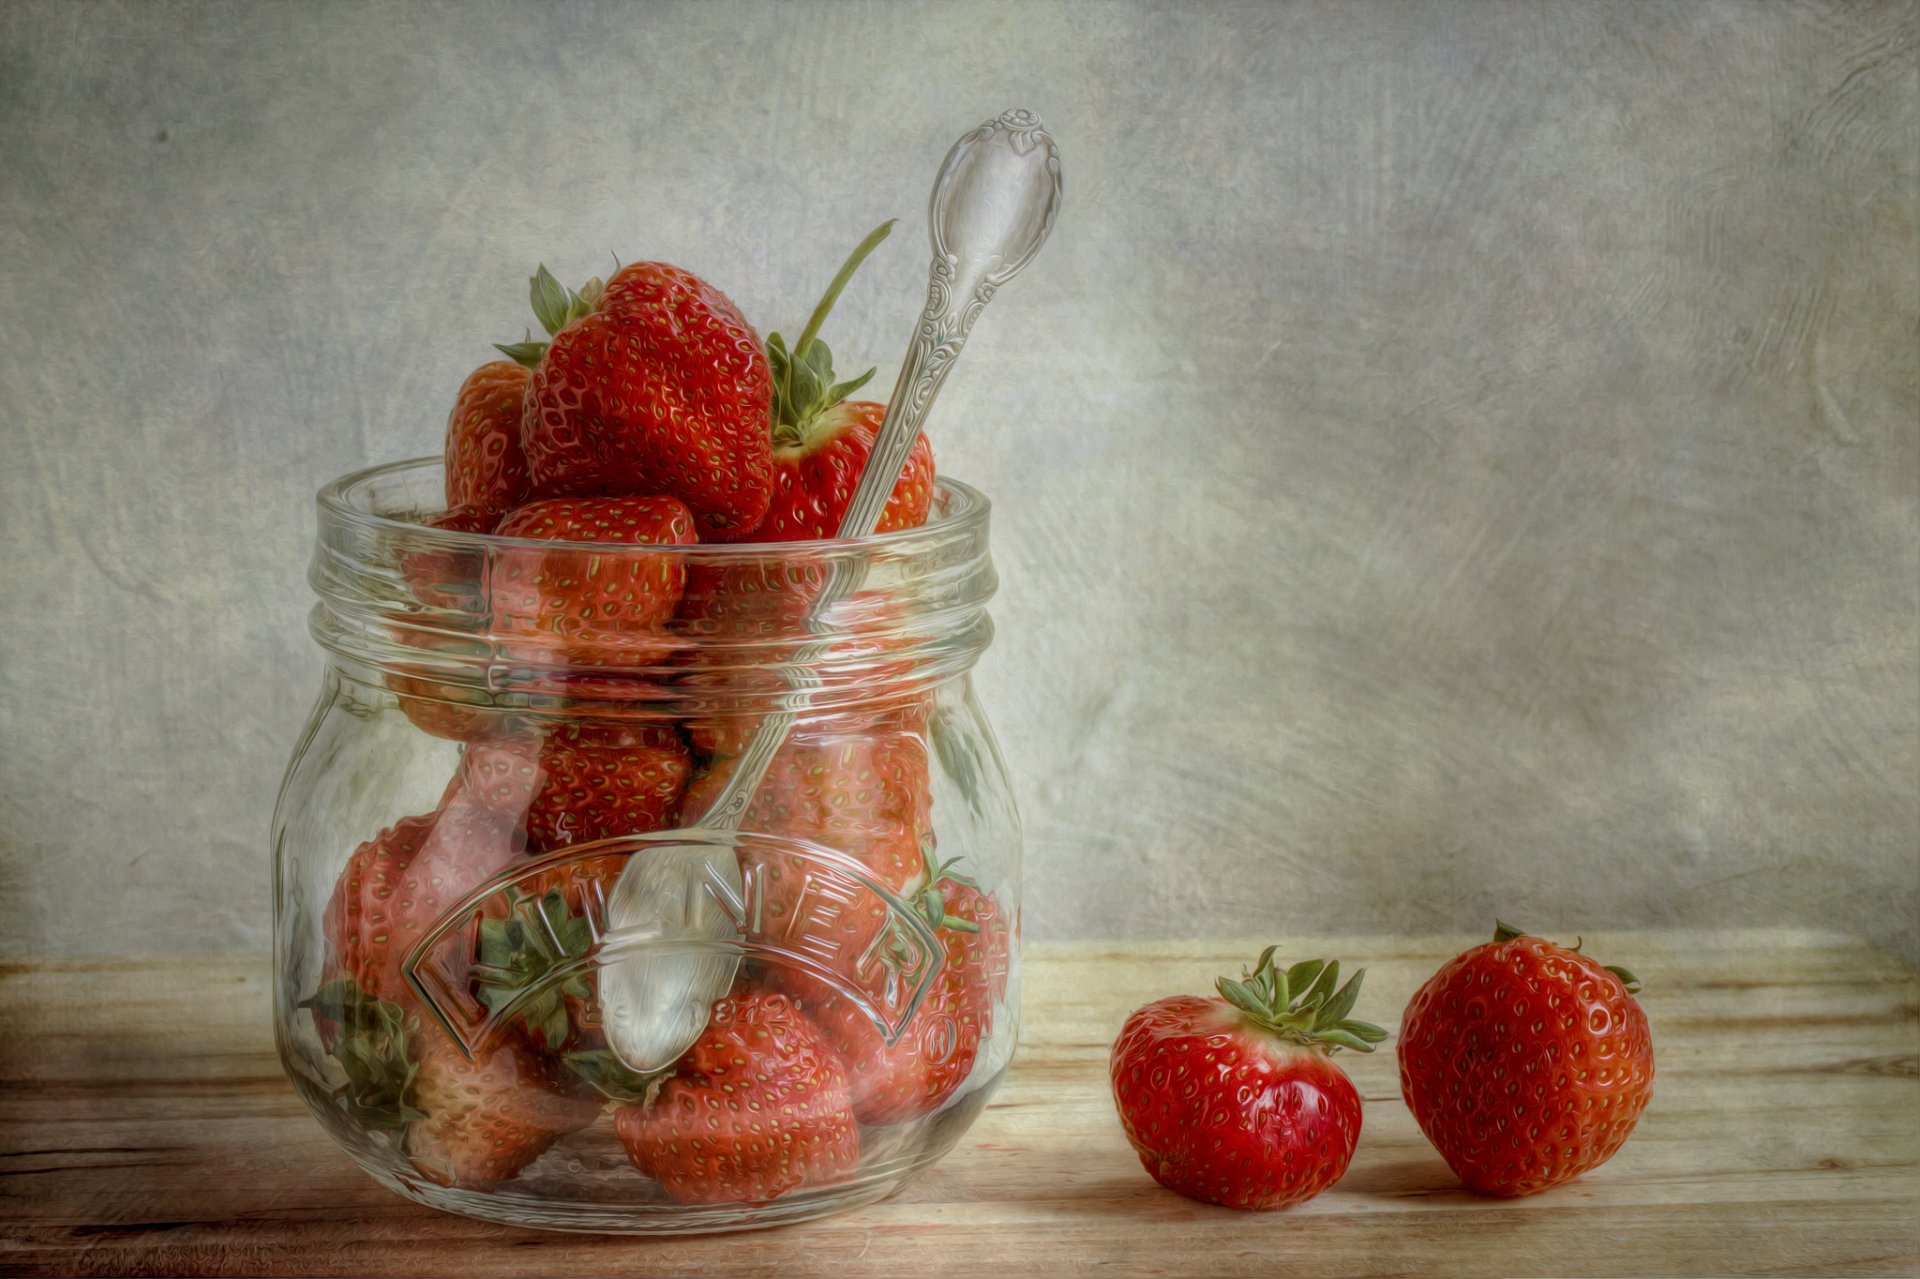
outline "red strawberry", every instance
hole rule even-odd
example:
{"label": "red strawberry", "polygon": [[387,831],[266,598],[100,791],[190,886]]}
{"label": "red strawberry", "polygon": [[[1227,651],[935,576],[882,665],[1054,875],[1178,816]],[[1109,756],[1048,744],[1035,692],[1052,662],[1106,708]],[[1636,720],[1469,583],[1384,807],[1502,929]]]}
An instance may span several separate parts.
{"label": "red strawberry", "polygon": [[403,1147],[414,1167],[431,1181],[450,1186],[478,1186],[509,1180],[544,1153],[560,1137],[588,1126],[598,1117],[603,1103],[597,1095],[583,1093],[555,1074],[554,1067],[513,1036],[497,1041],[471,1060],[436,1027],[425,1026],[413,1037],[417,1068],[411,1104],[422,1114],[408,1126]]}
{"label": "red strawberry", "polygon": [[527,369],[511,361],[493,361],[472,372],[461,386],[448,420],[445,447],[445,495],[449,510],[468,506],[500,513],[525,501],[530,492],[530,476],[519,438],[523,401],[529,377]]}
{"label": "red strawberry", "polygon": [[1130,1016],[1113,1046],[1109,1065],[1115,1100],[1127,1136],[1151,1177],[1173,1191],[1198,1200],[1249,1210],[1281,1208],[1312,1198],[1339,1179],[1350,1161],[1363,1122],[1360,1096],[1330,1054],[1341,1046],[1368,1052],[1387,1032],[1348,1017],[1357,999],[1364,969],[1336,992],[1338,964],[1310,961],[1280,972],[1269,947],[1252,973],[1216,983],[1222,997],[1177,996],[1150,1003]]}
{"label": "red strawberry", "polygon": [[[686,723],[695,750],[710,757],[743,753],[765,711],[788,687],[770,664],[792,659],[817,638],[807,620],[811,603],[826,582],[820,565],[795,563],[782,553],[763,559],[742,557],[723,566],[692,566],[674,629],[689,644],[680,691],[699,700],[703,712]],[[901,610],[882,592],[863,592],[839,603],[828,614],[837,631],[826,656],[814,662],[828,709],[810,712],[794,733],[820,735],[924,731],[932,714],[934,693],[916,682],[917,654],[928,638],[912,632]]]}
{"label": "red strawberry", "polygon": [[[844,399],[871,379],[874,369],[845,383],[834,383],[830,350],[815,336],[854,271],[891,229],[891,221],[874,230],[851,255],[816,308],[790,353],[778,333],[768,335],[767,352],[773,380],[773,495],[764,519],[746,541],[780,542],[836,538],[885,415],[885,405]],[[926,521],[933,493],[935,460],[924,433],[916,438],[901,476],[882,511],[877,532],[915,527]]]}
{"label": "red strawberry", "polygon": [[799,1001],[847,1069],[857,1117],[865,1124],[889,1124],[928,1114],[948,1099],[971,1072],[983,1037],[991,1033],[993,1006],[1006,989],[1012,932],[996,898],[950,870],[942,872],[918,900],[943,943],[945,959],[930,989],[892,1046],[887,1045],[872,1018],[860,1006],[799,969],[771,969],[774,980]]}
{"label": "red strawberry", "polygon": [[1633,996],[1639,985],[1631,974],[1499,923],[1494,939],[1452,959],[1414,995],[1403,1019],[1398,1050],[1403,1097],[1425,1134],[1460,1179],[1475,1192],[1502,1197],[1530,1194],[1574,1178],[1611,1158],[1630,1134],[1651,1097],[1654,1066],[1648,1019]]}
{"label": "red strawberry", "polygon": [[557,1079],[552,1066],[534,1054],[517,1034],[496,1039],[471,1060],[404,995],[394,1000],[377,999],[343,979],[328,983],[301,1006],[311,1008],[347,1081],[334,1096],[360,1128],[403,1129],[403,1149],[419,1172],[441,1185],[482,1186],[513,1178],[561,1136],[589,1125],[601,1111],[601,1100]]}
{"label": "red strawberry", "polygon": [[685,584],[685,569],[672,554],[605,553],[571,543],[674,546],[695,542],[692,518],[685,505],[671,497],[557,498],[531,503],[510,513],[495,530],[500,536],[567,543],[550,549],[501,548],[491,574],[492,629],[511,660],[557,669],[530,684],[566,691],[571,667],[643,668],[659,662],[673,646],[660,627],[672,616]]}
{"label": "red strawberry", "polygon": [[615,1129],[637,1168],[682,1202],[766,1202],[800,1186],[833,1183],[851,1175],[859,1153],[859,1136],[845,1074],[815,1028],[783,996],[748,989],[715,1001],[708,1024],[651,1104],[624,1106],[615,1112]]}
{"label": "red strawberry", "polygon": [[621,1103],[650,1100],[660,1079],[634,1073],[608,1048],[598,1001],[599,968],[588,962],[608,921],[606,902],[628,859],[614,853],[561,862],[533,875],[499,899],[490,900],[479,928],[478,963],[474,969],[475,989],[480,1002],[495,1013],[508,1013],[516,1033],[524,1033],[532,1044],[558,1057],[560,1079],[574,1091],[596,1093]]}
{"label": "red strawberry", "polygon": [[[930,837],[929,773],[925,744],[908,734],[807,735],[791,737],[775,758],[745,814],[742,829],[818,842],[851,858],[874,879],[898,895],[907,896],[925,880],[924,844]],[[810,858],[754,847],[742,850],[742,863],[759,910],[746,926],[753,940],[798,952],[850,977],[864,970],[889,918],[887,902],[844,874],[835,874]],[[704,812],[724,787],[733,761],[723,758],[688,788],[684,821]]]}
{"label": "red strawberry", "polygon": [[416,944],[435,928],[443,913],[467,893],[523,855],[524,839],[511,823],[463,797],[456,782],[435,813],[403,818],[352,853],[324,912],[321,927],[331,950],[333,967],[372,998],[410,1001],[411,993],[401,974],[401,965]]}
{"label": "red strawberry", "polygon": [[642,262],[621,268],[603,287],[570,294],[542,267],[533,282],[534,309],[553,341],[500,348],[532,369],[520,434],[536,493],[563,496],[601,493],[670,495],[688,505],[704,537],[733,540],[757,527],[770,499],[771,447],[767,424],[772,386],[758,335],[722,293],[690,273],[662,263]]}
{"label": "red strawberry", "polygon": [[387,667],[383,682],[395,695],[401,710],[416,727],[435,736],[463,742],[479,741],[509,731],[514,713],[495,704],[492,693],[473,684],[451,682],[444,677],[447,663],[468,658],[491,658],[492,644],[478,632],[466,635],[420,627],[397,617],[388,634],[396,645],[418,651],[418,660],[395,658]]}
{"label": "red strawberry", "polygon": [[689,751],[678,729],[671,724],[576,722],[559,724],[543,735],[529,731],[470,746],[462,760],[462,776],[476,800],[522,824],[534,852],[549,852],[579,843],[664,829],[673,823],[691,770]]}
{"label": "red strawberry", "polygon": [[[796,423],[775,422],[773,497],[763,522],[746,540],[758,542],[784,542],[838,537],[840,524],[860,480],[885,415],[886,405],[868,401],[844,401],[824,406]],[[916,438],[900,478],[887,501],[875,531],[882,533],[916,527],[927,521],[935,483],[935,462],[930,442],[923,432]]]}
{"label": "red strawberry", "polygon": [[[449,541],[442,547],[401,551],[396,559],[411,594],[426,608],[478,615],[483,609],[484,551],[479,545],[463,546]],[[425,527],[454,534],[491,533],[501,516],[501,508],[478,505],[460,505],[420,521]]]}

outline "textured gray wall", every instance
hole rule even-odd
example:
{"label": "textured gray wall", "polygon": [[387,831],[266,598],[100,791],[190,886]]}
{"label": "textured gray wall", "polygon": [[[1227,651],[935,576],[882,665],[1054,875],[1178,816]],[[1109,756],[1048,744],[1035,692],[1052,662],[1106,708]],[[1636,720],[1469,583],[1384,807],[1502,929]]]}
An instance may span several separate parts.
{"label": "textured gray wall", "polygon": [[0,537],[1,952],[258,948],[268,936],[265,832],[280,768],[314,690],[319,661],[304,632],[311,490],[349,467],[434,450],[451,389],[524,321],[524,277],[539,260],[576,279],[620,256],[666,258],[710,275],[764,328],[794,327],[847,247],[884,215],[905,219],[835,318],[834,348],[892,365],[923,287],[923,192],[953,137],[1008,104],[1040,109],[1061,141],[1068,199],[1052,245],[984,319],[933,423],[943,468],[992,494],[1004,588],[983,680],[1029,825],[1028,932],[1037,937],[1485,927],[1492,908],[1541,927],[1783,921],[1843,926],[1920,959],[1920,376],[1915,7],[1683,3],[295,6],[11,4],[0,7]]}

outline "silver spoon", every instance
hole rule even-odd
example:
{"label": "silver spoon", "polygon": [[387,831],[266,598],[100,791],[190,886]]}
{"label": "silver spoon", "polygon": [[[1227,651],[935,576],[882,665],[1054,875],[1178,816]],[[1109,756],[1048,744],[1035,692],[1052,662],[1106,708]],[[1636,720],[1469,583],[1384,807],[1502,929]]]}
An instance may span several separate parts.
{"label": "silver spoon", "polygon": [[[680,845],[658,845],[630,857],[608,900],[610,957],[598,975],[603,1022],[609,1045],[628,1067],[643,1072],[664,1068],[690,1047],[705,1025],[711,1004],[730,988],[739,963],[738,953],[725,943],[736,938],[744,887],[732,840],[773,758],[817,686],[806,670],[828,645],[818,640],[802,650],[787,667],[790,688],[778,709],[764,717],[724,788]],[[837,533],[843,540],[873,533],[940,387],[956,362],[974,322],[997,290],[1031,261],[1052,229],[1060,198],[1060,166],[1054,142],[1034,112],[1015,108],[967,133],[949,151],[932,188],[929,211],[932,258],[928,294],[866,467]],[[857,590],[865,577],[865,561],[840,559],[809,613],[809,626],[817,632],[828,609]]]}

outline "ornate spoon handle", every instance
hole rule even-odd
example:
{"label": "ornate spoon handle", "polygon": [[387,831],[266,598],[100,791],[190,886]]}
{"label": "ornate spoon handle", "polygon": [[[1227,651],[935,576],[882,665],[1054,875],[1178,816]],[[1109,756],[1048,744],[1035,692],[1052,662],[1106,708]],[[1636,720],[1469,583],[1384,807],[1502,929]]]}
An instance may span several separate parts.
{"label": "ornate spoon handle", "polygon": [[[930,235],[933,252],[927,299],[872,451],[838,533],[842,539],[872,534],[937,393],[957,359],[975,320],[999,287],[1031,261],[1051,231],[1060,196],[1060,165],[1052,139],[1034,113],[1016,108],[962,136],[944,160],[930,198]],[[786,666],[782,705],[763,719],[720,794],[687,833],[697,838],[629,858],[609,899],[609,922],[623,934],[676,943],[663,951],[622,959],[601,968],[600,991],[609,1046],[634,1070],[654,1070],[678,1058],[705,1027],[708,1007],[733,983],[738,955],[697,943],[722,943],[736,931],[707,886],[742,887],[741,871],[730,844],[698,837],[700,833],[737,831],[768,768],[799,714],[807,709],[820,681],[810,668],[832,641],[825,635],[804,646]],[[867,574],[863,558],[839,559],[808,615],[809,630],[822,634],[831,607],[857,590]]]}
{"label": "ornate spoon handle", "polygon": [[[927,297],[870,456],[838,530],[839,538],[863,538],[874,531],[942,383],[958,358],[974,322],[999,288],[1031,261],[1051,231],[1060,199],[1060,165],[1054,142],[1034,112],[1014,108],[959,138],[943,163],[929,199],[929,223],[932,257]],[[821,641],[802,648],[787,671],[790,690],[782,708],[764,717],[717,799],[699,820],[699,829],[737,830],[761,781],[798,715],[806,710],[818,681],[808,669],[828,645]],[[858,590],[866,575],[863,561],[841,560],[811,607],[807,623],[817,632],[830,608]]]}

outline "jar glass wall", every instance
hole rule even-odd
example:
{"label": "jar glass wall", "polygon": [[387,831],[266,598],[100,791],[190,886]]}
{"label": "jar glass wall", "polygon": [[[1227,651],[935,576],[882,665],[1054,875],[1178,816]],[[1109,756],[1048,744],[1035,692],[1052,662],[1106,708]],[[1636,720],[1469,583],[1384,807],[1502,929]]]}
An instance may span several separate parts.
{"label": "jar glass wall", "polygon": [[[987,501],[967,487],[943,480],[925,527],[848,542],[668,547],[542,542],[431,529],[442,480],[437,463],[418,460],[351,475],[321,492],[311,630],[328,655],[320,696],[289,764],[274,821],[276,1029],[283,1064],[303,1097],[352,1158],[389,1188],[437,1207],[521,1225],[663,1233],[778,1225],[880,1198],[950,1148],[983,1106],[1010,1059],[1018,1023],[1019,830],[1002,761],[973,693],[971,669],[991,638]],[[699,827],[764,717],[782,707],[797,716],[734,834]],[[637,591],[672,605],[645,622],[618,606],[557,614],[552,601],[583,580],[613,602]],[[835,575],[861,584],[842,600],[815,607]]]}

